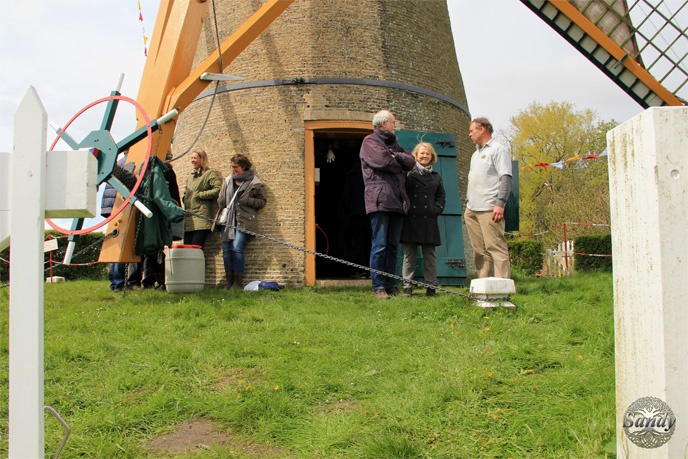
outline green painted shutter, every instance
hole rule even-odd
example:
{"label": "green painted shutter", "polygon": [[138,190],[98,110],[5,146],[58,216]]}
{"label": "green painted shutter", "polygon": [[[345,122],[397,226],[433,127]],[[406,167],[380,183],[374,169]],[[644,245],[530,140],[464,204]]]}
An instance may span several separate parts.
{"label": "green painted shutter", "polygon": [[519,165],[518,161],[512,161],[512,190],[505,207],[505,230],[508,232],[514,232],[519,231],[520,222],[519,217]]}
{"label": "green painted shutter", "polygon": [[[421,140],[432,144],[438,156],[438,161],[432,168],[442,176],[446,195],[446,204],[443,214],[439,216],[438,221],[443,244],[436,247],[438,275],[438,285],[466,285],[467,274],[464,251],[461,216],[462,208],[458,182],[456,149],[453,134],[425,133],[414,131],[397,131],[396,134],[402,147],[410,152]],[[423,281],[423,265],[421,251],[419,247],[415,276],[415,280]],[[403,251],[400,247],[397,263],[397,274],[401,276],[403,260]]]}

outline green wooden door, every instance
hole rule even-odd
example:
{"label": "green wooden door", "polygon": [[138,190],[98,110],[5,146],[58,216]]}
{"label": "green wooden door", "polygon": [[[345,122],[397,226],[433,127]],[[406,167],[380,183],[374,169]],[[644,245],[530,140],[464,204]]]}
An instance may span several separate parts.
{"label": "green wooden door", "polygon": [[512,185],[512,190],[505,207],[505,230],[508,232],[515,232],[519,231],[520,224],[519,213],[519,165],[518,161],[512,161],[512,176],[513,180]]}
{"label": "green wooden door", "polygon": [[[442,176],[446,194],[446,204],[443,214],[439,216],[438,221],[443,245],[436,247],[438,278],[438,285],[466,285],[467,272],[464,251],[461,216],[462,208],[458,182],[456,149],[453,134],[425,133],[414,131],[396,131],[400,145],[410,153],[418,142],[422,140],[432,144],[438,156],[438,161],[432,168]],[[423,281],[423,264],[421,251],[419,247],[415,275],[415,280]],[[403,251],[400,247],[397,263],[397,274],[401,276],[403,260]]]}

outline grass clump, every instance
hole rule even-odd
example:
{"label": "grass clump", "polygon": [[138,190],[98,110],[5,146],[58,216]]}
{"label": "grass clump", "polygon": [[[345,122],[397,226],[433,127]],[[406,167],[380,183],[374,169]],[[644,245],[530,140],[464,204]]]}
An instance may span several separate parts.
{"label": "grass clump", "polygon": [[[81,281],[45,286],[45,398],[72,427],[72,434],[61,457],[326,458],[560,458],[612,457],[615,434],[613,303],[610,273],[556,279],[519,278],[512,300],[519,308],[483,310],[453,295],[399,297],[386,301],[375,300],[369,289],[306,288],[252,293],[207,289],[197,294],[173,295],[150,290],[113,295],[105,282]],[[4,332],[0,343],[0,451],[7,452],[8,342]],[[46,456],[56,450],[62,435],[61,425],[46,417]],[[2,330],[8,331],[8,290],[0,290]],[[191,437],[202,426],[206,437]]]}

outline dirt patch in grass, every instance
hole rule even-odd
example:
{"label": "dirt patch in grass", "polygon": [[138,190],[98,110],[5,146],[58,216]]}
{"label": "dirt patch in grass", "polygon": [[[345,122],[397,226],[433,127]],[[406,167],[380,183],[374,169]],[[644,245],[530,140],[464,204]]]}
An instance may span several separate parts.
{"label": "dirt patch in grass", "polygon": [[184,422],[175,428],[172,433],[157,438],[151,441],[147,446],[152,451],[165,454],[183,454],[187,452],[193,452],[201,449],[208,450],[215,444],[228,451],[240,452],[249,457],[264,458],[287,458],[292,456],[288,450],[252,441],[234,434],[217,430],[210,420],[199,418]]}
{"label": "dirt patch in grass", "polygon": [[219,374],[214,375],[214,386],[219,389],[227,389],[244,390],[248,387],[255,387],[264,381],[264,374],[256,370],[252,370],[240,368],[241,369],[227,369]]}
{"label": "dirt patch in grass", "polygon": [[325,414],[335,412],[339,412],[349,414],[360,409],[363,406],[358,402],[339,400],[340,401],[329,402],[319,407],[318,412],[320,414]]}
{"label": "dirt patch in grass", "polygon": [[171,433],[157,438],[150,442],[148,447],[153,450],[166,453],[179,454],[200,449],[207,449],[214,444],[225,446],[232,440],[229,434],[219,432],[215,429],[211,421],[204,419],[193,419],[195,420],[185,421],[180,425]]}

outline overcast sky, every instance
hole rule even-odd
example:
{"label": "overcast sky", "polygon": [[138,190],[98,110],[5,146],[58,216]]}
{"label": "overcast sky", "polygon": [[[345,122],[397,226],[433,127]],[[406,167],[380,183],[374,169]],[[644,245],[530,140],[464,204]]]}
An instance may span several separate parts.
{"label": "overcast sky", "polygon": [[[126,74],[121,93],[135,99],[145,59],[142,26],[150,36],[160,0],[140,0],[144,23],[138,21],[139,12],[137,0],[24,0],[20,2],[5,2],[0,20],[0,61],[3,66],[0,89],[0,151],[12,151],[14,112],[30,84],[35,87],[44,104],[50,121],[62,126],[80,109],[91,102],[108,95],[115,87],[121,72]],[[596,109],[601,119],[623,122],[642,111],[641,107],[528,9],[517,0],[448,0],[456,48],[471,113],[475,116],[488,116],[498,130],[508,128],[509,118],[532,102],[569,101],[581,108]],[[135,120],[131,109],[119,109],[113,134],[117,141],[134,129]],[[95,111],[69,131],[78,139],[99,126],[101,114]]]}

